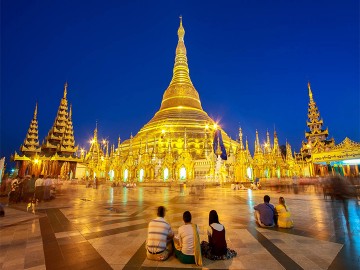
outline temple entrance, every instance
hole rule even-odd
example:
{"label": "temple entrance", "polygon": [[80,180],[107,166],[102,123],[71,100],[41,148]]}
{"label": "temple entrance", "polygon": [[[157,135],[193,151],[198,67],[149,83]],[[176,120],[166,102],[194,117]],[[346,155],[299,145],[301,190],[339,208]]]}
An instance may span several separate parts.
{"label": "temple entrance", "polygon": [[128,169],[125,169],[124,174],[124,179],[123,177],[124,182],[127,182],[128,178],[128,173],[129,175]]}
{"label": "temple entrance", "polygon": [[180,180],[184,181],[185,179],[186,181],[186,168],[184,167],[183,166],[180,170]]}
{"label": "temple entrance", "polygon": [[164,182],[168,180],[169,176],[169,169],[167,168],[165,168],[163,172],[163,178]]}
{"label": "temple entrance", "polygon": [[114,179],[114,174],[115,176],[114,170],[110,170],[109,173],[109,177],[110,181],[113,181]]}
{"label": "temple entrance", "polygon": [[252,171],[251,167],[248,167],[246,170],[246,175],[248,179],[253,179]]}
{"label": "temple entrance", "polygon": [[139,182],[143,182],[144,176],[144,169],[140,169],[139,176]]}
{"label": "temple entrance", "polygon": [[281,176],[280,172],[280,168],[277,168],[276,170],[276,174],[277,178],[280,178],[280,174]]}

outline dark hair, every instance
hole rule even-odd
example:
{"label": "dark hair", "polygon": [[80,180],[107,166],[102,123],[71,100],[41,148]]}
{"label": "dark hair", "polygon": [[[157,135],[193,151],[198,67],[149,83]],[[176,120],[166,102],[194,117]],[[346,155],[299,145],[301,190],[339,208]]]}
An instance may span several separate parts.
{"label": "dark hair", "polygon": [[209,214],[209,225],[211,225],[213,223],[219,223],[219,220],[218,215],[216,211],[217,210],[211,210]]}
{"label": "dark hair", "polygon": [[191,217],[192,219],[191,214],[189,211],[185,211],[183,214],[183,219],[185,223],[187,223],[191,222]]}
{"label": "dark hair", "polygon": [[160,217],[164,217],[165,215],[165,207],[163,206],[159,206],[157,210],[157,216]]}
{"label": "dark hair", "polygon": [[270,197],[267,195],[264,196],[264,201],[265,203],[269,203],[270,201]]}

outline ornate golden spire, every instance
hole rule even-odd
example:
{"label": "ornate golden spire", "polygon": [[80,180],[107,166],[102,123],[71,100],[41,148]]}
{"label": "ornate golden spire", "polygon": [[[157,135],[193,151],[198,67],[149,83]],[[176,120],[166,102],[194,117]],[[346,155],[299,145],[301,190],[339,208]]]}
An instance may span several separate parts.
{"label": "ornate golden spire", "polygon": [[310,83],[308,80],[308,90],[309,94],[310,102],[313,101],[313,96]]}
{"label": "ornate golden spire", "polygon": [[37,119],[37,115],[38,105],[36,101],[36,106],[35,107],[33,119],[36,120]]}
{"label": "ornate golden spire", "polygon": [[96,126],[94,130],[94,141],[97,141],[97,135],[98,131],[97,124],[97,120],[96,122]]}
{"label": "ornate golden spire", "polygon": [[190,78],[187,58],[186,53],[186,48],[184,42],[184,38],[185,32],[184,28],[182,24],[182,17],[180,17],[180,25],[177,32],[178,36],[178,43],[176,49],[175,61],[173,71],[173,76],[171,81],[167,89],[164,94],[161,106],[160,111],[171,108],[177,109],[186,107],[198,109],[202,111],[200,99],[198,93],[194,87]]}
{"label": "ornate golden spire", "polygon": [[183,84],[188,84],[192,86],[193,85],[190,78],[189,73],[188,62],[187,64],[186,48],[184,43],[184,39],[185,31],[182,24],[182,18],[180,15],[180,25],[177,32],[178,36],[178,42],[176,50],[175,62],[173,70],[173,76],[170,85]]}
{"label": "ornate golden spire", "polygon": [[239,130],[239,134],[240,148],[242,151],[244,149],[243,138],[242,128],[240,126]]}
{"label": "ornate golden spire", "polygon": [[66,99],[67,93],[67,89],[68,85],[67,80],[64,85],[64,94],[63,98]]}

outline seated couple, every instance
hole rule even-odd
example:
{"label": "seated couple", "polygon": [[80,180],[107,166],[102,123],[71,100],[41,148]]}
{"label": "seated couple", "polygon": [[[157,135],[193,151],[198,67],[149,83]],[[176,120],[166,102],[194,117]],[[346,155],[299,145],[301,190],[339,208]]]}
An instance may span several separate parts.
{"label": "seated couple", "polygon": [[267,194],[264,197],[264,203],[259,204],[254,207],[255,213],[255,219],[259,226],[264,227],[272,227],[277,226],[281,228],[293,228],[293,222],[291,218],[291,214],[285,202],[285,199],[282,197],[279,198],[279,203],[275,208],[270,202],[270,198]]}
{"label": "seated couple", "polygon": [[[179,260],[181,262],[187,264],[196,264],[201,267],[202,263],[202,258],[201,254],[203,249],[204,256],[211,259],[224,259],[236,256],[236,252],[227,250],[225,237],[225,228],[216,220],[209,225],[213,228],[210,232],[209,237],[209,243],[203,241],[200,246],[199,230],[196,224],[191,223],[191,214],[188,210],[183,213],[183,220],[185,224],[179,227],[178,234],[175,238],[174,235],[169,224],[164,220],[165,212],[165,208],[161,205],[158,209],[158,217],[149,223],[148,232],[148,236],[146,245],[147,251],[147,258],[151,260],[166,260],[171,254],[175,244],[175,255]],[[230,256],[226,256],[229,252]]]}

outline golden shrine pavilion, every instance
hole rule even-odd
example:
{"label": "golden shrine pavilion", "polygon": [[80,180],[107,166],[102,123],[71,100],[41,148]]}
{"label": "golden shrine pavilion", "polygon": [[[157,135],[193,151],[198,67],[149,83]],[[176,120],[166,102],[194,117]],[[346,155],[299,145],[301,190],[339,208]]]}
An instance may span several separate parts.
{"label": "golden shrine pavilion", "polygon": [[39,146],[37,112],[38,107],[36,103],[34,114],[27,133],[23,143],[20,147],[21,154],[15,152],[12,158],[17,163],[18,175],[22,177],[26,175],[34,174],[37,176],[41,174],[57,177],[66,178],[72,178],[75,174],[77,163],[83,160],[76,156],[77,147],[75,145],[72,117],[72,107],[69,110],[67,98],[67,83],[65,83],[63,96],[60,103],[53,125],[49,131],[41,146]]}
{"label": "golden shrine pavilion", "polygon": [[310,83],[308,83],[309,102],[308,111],[308,118],[307,125],[310,131],[305,133],[306,142],[302,141],[302,146],[300,152],[296,156],[302,166],[304,176],[322,176],[338,174],[340,175],[352,177],[359,176],[360,152],[360,143],[355,142],[346,137],[340,144],[336,145],[333,138],[329,140],[327,138],[329,134],[328,129],[329,128],[323,129],[323,119],[320,118],[320,114],[317,105],[313,98],[313,94]]}
{"label": "golden shrine pavilion", "polygon": [[209,181],[213,182],[244,181],[265,177],[290,177],[301,172],[291,152],[291,146],[286,143],[286,151],[281,152],[276,132],[275,131],[272,145],[267,131],[267,140],[264,146],[260,144],[258,132],[256,130],[255,153],[253,158],[250,153],[247,140],[244,147],[242,130],[239,128],[239,141],[232,140],[220,126],[203,110],[198,92],[195,88],[190,77],[186,49],[184,41],[185,31],[180,17],[180,25],[177,32],[178,42],[175,52],[175,60],[172,78],[168,87],[164,92],[160,108],[149,122],[142,127],[138,133],[121,143],[119,137],[117,148],[113,145],[108,154],[108,147],[103,151],[97,137],[97,128],[95,129],[90,148],[85,158],[85,162],[87,166],[86,176],[91,177],[95,176],[109,178],[116,181],[177,181]]}

